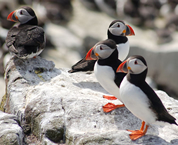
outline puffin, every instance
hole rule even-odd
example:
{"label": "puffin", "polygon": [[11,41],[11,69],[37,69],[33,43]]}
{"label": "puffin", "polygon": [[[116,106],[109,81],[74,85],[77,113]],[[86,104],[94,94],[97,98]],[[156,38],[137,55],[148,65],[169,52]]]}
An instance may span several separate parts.
{"label": "puffin", "polygon": [[130,137],[132,140],[136,140],[141,137],[145,135],[150,124],[156,123],[159,122],[164,122],[172,124],[178,125],[175,120],[177,120],[172,116],[170,115],[164,106],[162,102],[155,92],[145,81],[148,69],[147,64],[145,60],[142,56],[135,55],[130,57],[125,61],[120,64],[116,71],[116,72],[120,73],[121,72],[127,73],[127,74],[122,81],[120,85],[120,100],[124,103],[125,107],[129,110],[137,117],[142,120],[142,124],[140,130],[129,130],[127,131],[131,132]]}
{"label": "puffin", "polygon": [[40,54],[43,50],[45,46],[46,42],[45,32],[44,32],[43,28],[39,27],[37,18],[33,9],[27,6],[24,6],[12,12],[8,15],[7,20],[15,22],[19,22],[18,24],[14,26],[9,30],[5,42],[6,40],[6,46],[7,46],[10,53],[15,56],[21,59],[26,59],[35,57]]}
{"label": "puffin", "polygon": [[[122,63],[118,58],[118,51],[117,46],[114,40],[110,39],[108,39],[103,41],[98,42],[95,46],[90,49],[87,54],[85,59],[88,60],[97,60],[94,67],[94,73],[96,78],[102,87],[108,92],[115,96],[110,96],[104,95],[103,97],[110,100],[120,99],[119,93],[120,95],[119,89],[121,82],[125,76],[127,74],[120,72],[122,73],[116,73],[117,67]],[[102,107],[104,112],[109,112],[117,108],[124,107],[124,104],[116,105],[112,103],[108,103]]]}
{"label": "puffin", "polygon": [[[111,22],[107,31],[108,40],[109,39],[110,39],[114,40],[117,45],[117,48],[119,52],[118,57],[121,61],[125,60],[129,52],[130,47],[129,46],[129,42],[127,37],[125,36],[131,36],[135,35],[135,33],[133,29],[130,25],[125,24],[122,20],[115,20]],[[71,73],[82,71],[93,71],[94,69],[94,65],[96,61],[97,60],[87,60],[85,59],[86,55],[85,57],[75,64],[73,65],[71,70],[68,71]]]}

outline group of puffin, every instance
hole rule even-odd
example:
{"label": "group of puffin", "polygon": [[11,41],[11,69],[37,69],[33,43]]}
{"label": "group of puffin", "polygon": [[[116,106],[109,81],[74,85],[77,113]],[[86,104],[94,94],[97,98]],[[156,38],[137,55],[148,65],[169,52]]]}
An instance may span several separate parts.
{"label": "group of puffin", "polygon": [[[114,99],[118,99],[124,104],[117,105],[110,103],[106,104],[103,108],[104,112],[109,112],[117,108],[121,107],[125,107],[133,113],[137,117],[142,120],[142,124],[140,130],[127,130],[131,132],[130,137],[133,141],[145,135],[150,124],[152,124],[158,121],[166,122],[172,124],[178,125],[175,118],[170,115],[157,95],[151,87],[145,81],[147,73],[148,68],[145,59],[141,56],[136,55],[132,56],[125,60],[129,52],[129,44],[127,36],[135,35],[134,31],[131,26],[127,25],[121,20],[114,20],[109,26],[107,33],[108,35],[108,39],[99,42],[92,47],[88,52],[85,57],[72,67],[71,72],[94,70],[94,73],[98,81],[104,89],[114,96],[103,96],[104,98],[112,100]],[[34,11],[29,7],[25,6],[10,13],[7,18],[8,20],[16,22],[21,22],[17,25],[16,25],[9,30],[6,40],[6,44],[10,53],[11,53],[20,59],[26,59],[35,57],[40,54],[43,50],[45,46],[45,34],[43,29],[38,26],[38,21]]]}

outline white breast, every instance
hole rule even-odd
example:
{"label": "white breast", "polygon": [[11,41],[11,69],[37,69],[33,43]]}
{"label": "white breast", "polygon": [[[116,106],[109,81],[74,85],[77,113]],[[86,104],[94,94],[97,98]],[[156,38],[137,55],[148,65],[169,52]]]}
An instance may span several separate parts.
{"label": "white breast", "polygon": [[115,75],[114,71],[111,67],[107,66],[102,66],[98,65],[97,61],[95,64],[94,71],[96,77],[101,86],[108,92],[112,95],[113,95],[119,99],[119,94],[120,94],[118,86],[116,85],[114,81]]}
{"label": "white breast", "polygon": [[144,121],[148,124],[154,123],[156,120],[156,116],[153,111],[149,108],[150,104],[150,102],[149,100],[142,90],[138,87],[132,84],[128,81],[126,77],[125,76],[120,86],[120,98],[121,100],[130,111],[137,117],[143,121]]}
{"label": "white breast", "polygon": [[125,60],[128,55],[130,49],[129,42],[128,40],[126,43],[120,44],[117,45],[117,49],[119,53],[118,58],[118,59],[122,61]]}

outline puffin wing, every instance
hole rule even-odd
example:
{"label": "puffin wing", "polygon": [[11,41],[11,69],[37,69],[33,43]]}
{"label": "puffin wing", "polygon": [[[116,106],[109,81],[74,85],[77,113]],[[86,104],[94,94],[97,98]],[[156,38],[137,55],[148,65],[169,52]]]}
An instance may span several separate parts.
{"label": "puffin wing", "polygon": [[46,41],[44,32],[43,28],[36,26],[32,26],[26,29],[27,37],[25,42],[24,40],[24,45],[33,45],[31,46],[39,45],[44,47]]}
{"label": "puffin wing", "polygon": [[158,117],[158,121],[163,121],[176,124],[175,120],[176,120],[175,118],[168,113],[161,100],[160,99],[151,87],[145,82],[141,85],[141,90],[146,94],[150,101],[151,106],[150,107],[157,116]]}
{"label": "puffin wing", "polygon": [[84,58],[80,60],[80,61],[73,65],[71,70],[68,71],[71,73],[82,71],[93,71],[94,69],[94,67],[96,60],[85,60],[85,56]]}
{"label": "puffin wing", "polygon": [[13,53],[18,53],[17,49],[14,47],[14,43],[16,39],[16,34],[17,36],[18,32],[16,28],[17,27],[12,27],[9,31],[8,33],[5,42],[6,40],[6,46],[7,46],[9,51]]}
{"label": "puffin wing", "polygon": [[31,47],[35,47],[44,48],[46,40],[45,37],[43,28],[36,26],[25,25],[24,27],[16,28],[18,27],[13,27],[8,33],[6,40],[6,44],[10,52],[15,53],[19,53],[25,48]]}

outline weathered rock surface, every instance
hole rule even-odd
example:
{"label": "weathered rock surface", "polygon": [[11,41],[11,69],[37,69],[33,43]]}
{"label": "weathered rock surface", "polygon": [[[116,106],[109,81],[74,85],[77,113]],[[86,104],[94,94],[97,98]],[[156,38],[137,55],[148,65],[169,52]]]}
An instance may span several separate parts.
{"label": "weathered rock surface", "polygon": [[24,135],[22,129],[19,125],[18,122],[19,124],[19,122],[16,116],[11,114],[7,114],[1,111],[0,112],[0,144],[3,145],[23,145],[23,137]]}
{"label": "weathered rock surface", "polygon": [[[6,97],[4,98],[6,103],[4,108],[5,112],[13,114],[17,117],[23,130],[26,135],[24,139],[24,143],[28,144],[32,143],[37,144],[55,145],[64,143],[68,145],[79,145],[83,144],[87,145],[130,144],[160,144],[165,145],[169,144],[174,145],[178,144],[178,126],[167,124],[165,126],[153,125],[149,128],[146,135],[136,141],[130,141],[129,134],[125,129],[139,129],[141,125],[141,121],[130,113],[126,108],[120,108],[115,110],[110,113],[104,113],[101,107],[109,101],[101,97],[103,94],[107,93],[99,84],[96,80],[93,74],[81,73],[69,74],[67,69],[59,69],[55,68],[54,63],[38,57],[36,59],[22,60],[15,58],[11,59],[7,65],[5,72],[6,72],[5,77],[7,89]],[[157,93],[170,113],[175,117],[178,118],[178,101],[171,98],[165,93],[161,91],[157,91]],[[117,104],[121,102],[117,100],[112,102]]]}

